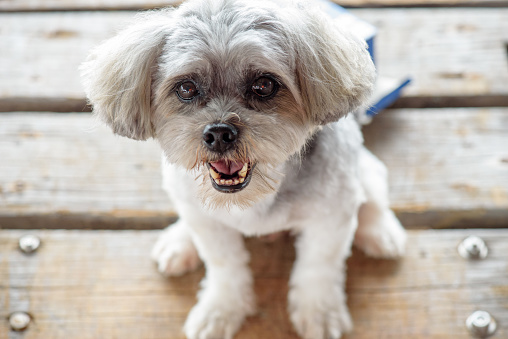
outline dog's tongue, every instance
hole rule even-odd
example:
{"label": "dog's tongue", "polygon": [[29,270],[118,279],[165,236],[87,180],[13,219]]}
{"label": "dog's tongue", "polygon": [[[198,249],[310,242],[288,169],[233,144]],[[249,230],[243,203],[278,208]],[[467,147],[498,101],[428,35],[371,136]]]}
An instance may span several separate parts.
{"label": "dog's tongue", "polygon": [[210,164],[219,172],[223,174],[230,175],[231,175],[240,170],[241,170],[244,164],[243,162],[231,161],[226,162],[225,160],[221,160],[217,162],[211,162]]}

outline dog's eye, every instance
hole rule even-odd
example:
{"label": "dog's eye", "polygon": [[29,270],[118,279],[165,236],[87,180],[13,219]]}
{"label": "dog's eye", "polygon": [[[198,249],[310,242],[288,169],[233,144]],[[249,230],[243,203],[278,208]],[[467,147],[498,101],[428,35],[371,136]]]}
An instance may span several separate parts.
{"label": "dog's eye", "polygon": [[176,91],[177,94],[179,98],[185,101],[189,101],[191,100],[199,94],[199,92],[195,84],[191,81],[183,81],[178,87]]}
{"label": "dog's eye", "polygon": [[277,90],[278,87],[276,81],[268,77],[264,76],[258,78],[253,82],[252,87],[252,91],[257,95],[262,98],[267,98],[274,95]]}

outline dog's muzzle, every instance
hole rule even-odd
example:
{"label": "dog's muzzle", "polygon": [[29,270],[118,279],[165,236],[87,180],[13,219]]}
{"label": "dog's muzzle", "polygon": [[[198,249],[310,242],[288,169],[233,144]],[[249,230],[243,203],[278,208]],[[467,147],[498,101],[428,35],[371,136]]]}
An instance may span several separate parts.
{"label": "dog's muzzle", "polygon": [[[235,193],[245,188],[250,182],[254,165],[249,161],[239,161],[226,158],[216,161],[207,163],[212,185],[218,191],[226,193]],[[235,126],[225,123],[214,123],[206,126],[203,131],[203,142],[209,151],[222,155],[234,147],[238,140],[239,131]]]}

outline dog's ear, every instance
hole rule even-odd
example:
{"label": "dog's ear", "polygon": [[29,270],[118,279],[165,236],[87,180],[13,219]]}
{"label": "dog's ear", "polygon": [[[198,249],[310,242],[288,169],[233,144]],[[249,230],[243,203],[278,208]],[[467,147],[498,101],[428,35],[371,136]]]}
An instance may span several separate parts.
{"label": "dog's ear", "polygon": [[153,136],[153,131],[151,123],[151,85],[155,64],[163,46],[171,21],[171,11],[164,11],[138,15],[134,23],[114,37],[104,42],[93,50],[87,59],[80,67],[84,88],[89,102],[93,107],[94,114],[101,120],[111,127],[116,134],[139,140],[145,140]]}
{"label": "dog's ear", "polygon": [[292,38],[295,42],[296,63],[296,71],[303,102],[309,116],[314,123],[323,125],[337,120],[351,112],[365,105],[371,94],[375,78],[375,68],[368,52],[366,43],[349,32],[342,29],[322,12],[309,8],[300,8],[298,17],[292,16]]}

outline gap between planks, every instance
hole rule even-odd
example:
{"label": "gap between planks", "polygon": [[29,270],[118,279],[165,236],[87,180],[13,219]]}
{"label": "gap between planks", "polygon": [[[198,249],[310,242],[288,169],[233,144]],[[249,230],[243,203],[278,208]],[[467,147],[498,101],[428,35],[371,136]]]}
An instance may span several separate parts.
{"label": "gap between planks", "polygon": [[[459,108],[474,107],[478,108],[485,107],[508,107],[508,95],[504,95],[452,96],[440,96],[404,96],[400,97],[386,109],[421,108]],[[72,98],[22,97],[11,97],[9,98],[0,98],[0,113],[14,112],[19,111],[45,112],[68,113],[76,112],[89,113],[92,111],[91,106],[87,104],[86,99]]]}

